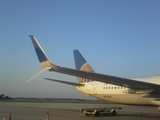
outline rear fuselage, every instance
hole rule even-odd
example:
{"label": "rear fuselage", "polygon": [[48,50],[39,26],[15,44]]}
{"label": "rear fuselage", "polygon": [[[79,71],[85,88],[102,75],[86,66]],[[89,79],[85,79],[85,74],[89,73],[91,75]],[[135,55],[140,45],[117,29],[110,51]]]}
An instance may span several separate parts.
{"label": "rear fuselage", "polygon": [[93,82],[88,82],[84,83],[85,85],[86,86],[82,86],[76,87],[77,90],[84,93],[85,94],[99,99],[111,102],[123,104],[141,105],[160,105],[160,94],[152,93],[150,89],[146,90],[140,90],[136,91],[126,87],[123,87],[110,84],[102,83],[103,82],[91,81]]}

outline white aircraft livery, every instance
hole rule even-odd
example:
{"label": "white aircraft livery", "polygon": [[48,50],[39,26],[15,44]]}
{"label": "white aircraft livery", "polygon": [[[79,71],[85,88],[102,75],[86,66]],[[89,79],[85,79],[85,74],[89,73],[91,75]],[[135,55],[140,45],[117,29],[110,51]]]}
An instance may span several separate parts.
{"label": "white aircraft livery", "polygon": [[[76,83],[65,81],[47,78],[44,79],[71,85],[75,86],[78,91],[82,92],[87,95],[90,96],[103,100],[121,104],[138,105],[149,105],[158,106],[158,110],[160,110],[160,76],[155,76],[148,78],[127,79],[103,74],[95,73],[93,69],[92,68],[79,51],[80,50],[74,50],[74,57],[76,69],[67,68],[55,65],[56,64],[51,63],[51,62],[40,45],[36,39],[33,35],[28,35],[31,39],[37,55],[40,63],[43,68],[44,68],[43,71],[46,70],[57,72],[74,76],[77,76],[78,80],[78,83]],[[35,77],[36,76],[32,77],[29,81]]]}

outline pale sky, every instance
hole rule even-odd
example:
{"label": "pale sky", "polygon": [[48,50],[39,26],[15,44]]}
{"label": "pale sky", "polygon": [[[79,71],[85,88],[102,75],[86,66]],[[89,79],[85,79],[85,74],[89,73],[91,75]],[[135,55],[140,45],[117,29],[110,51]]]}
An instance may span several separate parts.
{"label": "pale sky", "polygon": [[73,56],[73,50],[79,49],[89,63],[96,72],[120,77],[131,78],[150,77],[153,75],[160,75],[160,6],[160,0],[80,0],[32,0],[0,0],[0,53],[1,57],[0,68],[0,94],[4,94],[13,97],[35,97],[46,98],[44,97],[53,98],[80,98],[89,99],[91,98],[75,90],[73,86],[66,85],[59,83],[44,80],[45,77],[69,81],[73,82],[77,82],[76,77],[47,71],[28,83],[24,83],[34,75],[39,72],[42,68],[39,63],[29,36],[30,34],[35,36],[53,63],[64,67],[75,68]]}

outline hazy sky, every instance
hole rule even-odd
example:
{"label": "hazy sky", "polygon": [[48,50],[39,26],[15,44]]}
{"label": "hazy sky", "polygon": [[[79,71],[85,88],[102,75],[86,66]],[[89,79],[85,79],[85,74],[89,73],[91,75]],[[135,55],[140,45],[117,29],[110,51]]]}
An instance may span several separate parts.
{"label": "hazy sky", "polygon": [[43,68],[39,64],[39,63],[30,39],[28,36],[30,34],[35,36],[53,63],[64,67],[75,68],[73,56],[73,49],[79,49],[83,55],[93,67],[96,72],[111,75],[128,78],[147,77],[160,74],[160,0],[80,0],[32,0],[0,0],[0,54],[1,58],[0,67],[0,93],[13,97],[45,97],[56,98],[54,97],[63,98],[90,98],[85,95],[75,90],[75,88],[71,86],[44,80],[45,77],[69,81],[73,82],[77,82],[76,77],[61,74],[47,71],[28,83],[24,83]]}

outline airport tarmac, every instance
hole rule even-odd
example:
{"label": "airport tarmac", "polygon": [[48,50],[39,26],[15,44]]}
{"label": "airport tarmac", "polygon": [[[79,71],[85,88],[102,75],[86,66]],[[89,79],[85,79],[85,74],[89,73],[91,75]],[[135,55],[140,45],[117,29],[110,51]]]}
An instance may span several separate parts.
{"label": "airport tarmac", "polygon": [[[0,102],[0,119],[3,119],[4,116],[7,116],[7,119],[5,120],[8,120],[8,116],[11,112],[11,116],[12,120],[46,120],[46,111],[49,110],[49,120],[95,120],[141,120],[160,120],[160,112],[157,111],[157,107],[139,106],[117,105],[119,104],[98,104],[78,103],[38,103],[20,102]],[[80,113],[79,110],[79,109],[84,108],[88,108],[101,107],[99,106],[103,107],[107,106],[108,107],[122,107],[122,110],[117,110],[118,114],[115,116],[99,116],[98,118],[93,116],[86,116]]]}

